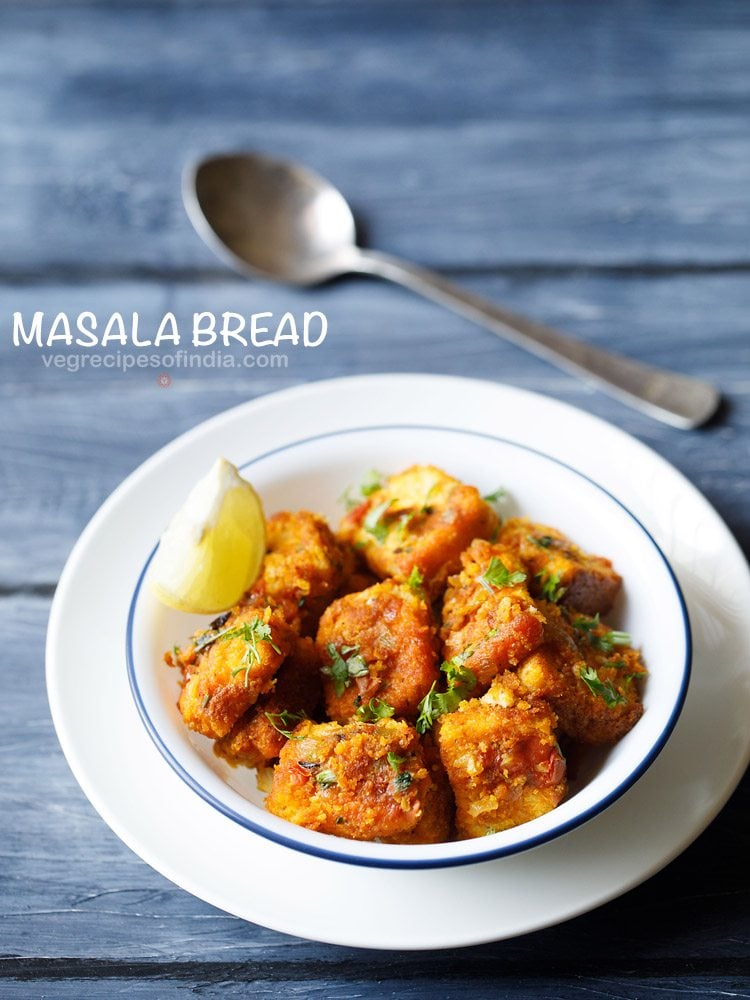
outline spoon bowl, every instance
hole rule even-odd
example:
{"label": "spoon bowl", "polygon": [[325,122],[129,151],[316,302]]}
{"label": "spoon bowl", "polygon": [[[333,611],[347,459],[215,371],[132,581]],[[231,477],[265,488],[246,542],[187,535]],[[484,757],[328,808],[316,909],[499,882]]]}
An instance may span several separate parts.
{"label": "spoon bowl", "polygon": [[232,154],[212,157],[201,162],[186,174],[184,182],[185,201],[191,220],[204,239],[236,269],[247,274],[296,285],[309,286],[328,280],[351,269],[356,249],[355,222],[348,204],[339,192],[323,178],[308,169],[260,154]]}

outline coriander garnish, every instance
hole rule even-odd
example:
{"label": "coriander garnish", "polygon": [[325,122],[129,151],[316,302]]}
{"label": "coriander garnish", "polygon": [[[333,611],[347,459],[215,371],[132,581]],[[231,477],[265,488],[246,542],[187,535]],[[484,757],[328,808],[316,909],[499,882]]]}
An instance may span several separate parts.
{"label": "coriander garnish", "polygon": [[489,503],[495,503],[507,496],[507,491],[504,487],[500,487],[487,494],[483,495],[482,499]]}
{"label": "coriander garnish", "polygon": [[520,571],[512,572],[506,567],[500,558],[493,556],[491,559],[488,567],[482,575],[478,577],[478,582],[486,589],[491,592],[493,586],[498,587],[514,586],[523,582],[526,580],[526,574]]}
{"label": "coriander garnish", "polygon": [[250,671],[254,665],[260,664],[261,658],[258,641],[266,641],[278,655],[281,651],[272,640],[272,634],[270,626],[256,617],[249,622],[244,622],[237,626],[225,630],[214,637],[212,641],[240,638],[246,643],[245,651],[239,665],[231,671],[232,678],[243,671],[245,671],[244,686],[248,687]]}
{"label": "coriander garnish", "polygon": [[593,695],[599,697],[604,701],[608,708],[613,708],[619,705],[627,703],[627,699],[617,691],[611,681],[602,681],[594,667],[584,666],[579,670],[579,677],[587,686]]}
{"label": "coriander garnish", "polygon": [[383,488],[382,476],[377,470],[371,469],[366,473],[361,482],[358,489],[359,496],[352,495],[352,488],[348,487],[339,498],[339,503],[345,506],[348,511],[356,507],[362,502],[361,498],[366,498]]}
{"label": "coriander garnish", "polygon": [[397,792],[404,792],[409,788],[413,780],[413,775],[409,772],[401,772],[396,775],[394,782],[394,786]]}
{"label": "coriander garnish", "polygon": [[[285,710],[276,713],[264,712],[265,716],[273,728],[283,736],[289,739],[297,740],[303,738],[298,736],[294,736],[291,731],[293,722],[296,727],[297,723],[307,718],[306,712],[301,712],[297,713]],[[278,723],[273,720],[278,719]],[[288,728],[281,728],[283,726]]]}
{"label": "coriander garnish", "polygon": [[419,594],[421,594],[423,590],[424,578],[417,565],[413,566],[407,581],[407,586],[413,591]]}
{"label": "coriander garnish", "polygon": [[528,535],[527,540],[540,547],[548,549],[552,546],[554,539],[548,535],[536,536],[532,535]]}
{"label": "coriander garnish", "polygon": [[434,682],[427,694],[420,702],[418,707],[419,711],[415,726],[419,734],[423,734],[429,730],[437,718],[444,714],[455,711],[459,705],[476,685],[476,678],[472,671],[464,666],[465,660],[471,656],[473,651],[469,648],[451,660],[443,662],[440,669],[446,674],[448,689],[444,692],[436,692],[436,682]]}
{"label": "coriander garnish", "polygon": [[541,586],[540,591],[541,597],[553,603],[558,603],[567,590],[567,587],[561,585],[561,578],[559,573],[552,573],[538,572],[535,577],[540,581]]}
{"label": "coriander garnish", "polygon": [[363,520],[363,528],[377,540],[381,545],[385,540],[390,530],[390,526],[384,523],[383,518],[394,501],[387,499],[371,509]]}
{"label": "coriander garnish", "polygon": [[398,772],[400,765],[405,762],[407,756],[400,756],[390,750],[387,754],[387,760],[389,764],[394,771]]}
{"label": "coriander garnish", "polygon": [[315,777],[316,782],[324,789],[329,788],[337,784],[337,778],[331,769],[323,769]]}
{"label": "coriander garnish", "polygon": [[367,704],[361,705],[357,708],[356,713],[358,720],[366,722],[373,722],[379,719],[389,718],[393,716],[395,712],[394,708],[386,702],[377,698],[371,698]]}
{"label": "coriander garnish", "polygon": [[321,673],[331,677],[333,683],[336,696],[341,697],[353,677],[366,676],[369,672],[368,665],[359,652],[359,646],[342,646],[338,650],[334,643],[328,643],[327,650],[330,660],[330,665],[321,668]]}
{"label": "coriander garnish", "polygon": [[625,647],[631,645],[631,637],[629,633],[623,631],[611,630],[598,635],[595,631],[600,625],[600,617],[598,613],[592,618],[578,617],[571,622],[575,628],[586,635],[592,647],[606,653],[612,652],[615,647]]}

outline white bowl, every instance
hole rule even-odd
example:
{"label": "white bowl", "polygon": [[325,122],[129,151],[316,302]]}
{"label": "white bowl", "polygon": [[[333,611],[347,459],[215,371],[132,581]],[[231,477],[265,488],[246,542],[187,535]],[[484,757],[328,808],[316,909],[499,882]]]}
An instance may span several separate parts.
{"label": "white bowl", "polygon": [[664,555],[646,529],[618,500],[592,480],[549,455],[510,440],[469,430],[405,425],[378,427],[357,427],[290,442],[251,459],[241,469],[261,495],[266,512],[305,508],[321,512],[335,525],[343,513],[336,498],[372,467],[389,474],[416,463],[432,463],[488,494],[501,486],[509,492],[503,515],[523,514],[564,531],[585,549],[611,558],[624,580],[624,589],[608,621],[632,634],[634,644],[641,647],[649,675],[643,685],[644,717],[615,747],[588,751],[576,782],[557,809],[523,825],[479,839],[432,845],[392,845],[351,841],[297,827],[266,812],[252,769],[233,768],[214,755],[211,741],[187,730],[175,705],[179,694],[178,673],[163,664],[163,653],[208,620],[171,611],[159,604],[145,585],[153,551],[137,580],[128,618],[127,659],[131,689],[144,724],[164,757],[181,777],[206,802],[247,829],[296,850],[339,861],[377,867],[412,868],[460,865],[520,852],[560,836],[595,816],[622,795],[644,773],[667,741],[682,708],[689,678],[691,650],[689,621],[680,588]]}

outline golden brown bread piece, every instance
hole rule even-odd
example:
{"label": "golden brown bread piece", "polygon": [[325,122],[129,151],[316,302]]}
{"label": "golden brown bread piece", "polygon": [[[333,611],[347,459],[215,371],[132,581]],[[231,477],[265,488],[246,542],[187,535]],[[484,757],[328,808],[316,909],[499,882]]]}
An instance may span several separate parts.
{"label": "golden brown bread piece", "polygon": [[367,840],[405,837],[416,829],[424,813],[426,800],[434,786],[416,731],[404,721],[386,719],[373,723],[352,722],[343,726],[335,722],[319,723],[301,722],[284,748],[274,772],[272,789],[266,801],[267,808],[275,815],[304,827],[356,840]]}
{"label": "golden brown bread piece", "polygon": [[293,730],[302,719],[313,717],[322,696],[320,661],[313,639],[301,636],[295,642],[293,650],[278,670],[272,689],[260,697],[254,706],[240,718],[227,735],[214,743],[214,753],[232,763],[252,767],[265,767],[277,758],[288,738],[283,733]]}
{"label": "golden brown bread piece", "polygon": [[291,624],[295,623],[303,635],[314,634],[321,613],[338,591],[350,566],[350,560],[336,541],[326,521],[319,515],[306,511],[291,512],[283,511],[272,516],[267,523],[267,550],[260,576],[245,599],[254,604],[261,600],[281,608]]}
{"label": "golden brown bread piece", "polygon": [[546,602],[539,602],[547,620],[544,644],[520,664],[517,674],[526,689],[548,700],[557,714],[561,731],[574,740],[589,744],[613,744],[632,728],[643,713],[638,681],[646,672],[639,652],[631,647],[628,636],[612,630],[598,619]]}
{"label": "golden brown bread piece", "polygon": [[459,839],[478,837],[510,828],[529,821],[549,811],[559,804],[566,792],[565,762],[555,736],[556,715],[546,702],[526,696],[512,675],[497,676],[484,698],[462,702],[457,711],[441,716],[435,727],[438,746],[456,800],[456,830]]}
{"label": "golden brown bread piece", "polygon": [[478,694],[487,687],[496,674],[515,666],[537,647],[544,640],[544,617],[537,604],[529,595],[525,570],[514,551],[499,544],[477,539],[461,555],[462,571],[449,579],[443,605],[441,634],[444,660],[460,658],[479,682]]}
{"label": "golden brown bread piece", "polygon": [[622,580],[613,567],[611,561],[603,557],[585,553],[562,533],[551,527],[534,523],[525,518],[516,518],[508,521],[500,531],[499,542],[515,550],[529,572],[529,588],[534,595],[550,598],[552,590],[560,591],[559,601],[586,614],[608,614],[621,588]]}
{"label": "golden brown bread piece", "polygon": [[342,723],[357,716],[358,709],[367,706],[371,699],[379,699],[393,708],[395,715],[415,719],[418,704],[438,676],[436,631],[430,608],[420,593],[405,585],[386,580],[362,591],[347,595],[332,602],[321,617],[316,643],[326,672],[324,687],[326,711],[330,718]]}
{"label": "golden brown bread piece", "polygon": [[372,571],[381,579],[390,577],[402,582],[407,582],[415,571],[421,576],[428,596],[433,599],[441,594],[448,576],[458,569],[460,553],[475,537],[489,538],[496,532],[499,522],[495,512],[474,487],[464,485],[435,466],[412,467],[387,479],[383,487],[370,494],[363,502],[344,517],[339,530],[339,537],[361,551]]}
{"label": "golden brown bread piece", "polygon": [[196,633],[190,645],[175,659],[183,671],[184,684],[177,704],[188,727],[213,739],[225,736],[237,721],[272,685],[277,670],[294,645],[295,634],[279,610],[268,607],[241,606],[235,609],[218,628]]}

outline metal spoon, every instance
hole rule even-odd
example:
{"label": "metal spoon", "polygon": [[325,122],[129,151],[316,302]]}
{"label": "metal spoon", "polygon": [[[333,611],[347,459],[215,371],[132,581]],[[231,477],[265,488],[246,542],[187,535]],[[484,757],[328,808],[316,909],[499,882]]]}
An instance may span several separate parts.
{"label": "metal spoon", "polygon": [[188,168],[183,179],[183,197],[188,214],[199,235],[234,268],[245,274],[308,287],[347,273],[358,272],[391,280],[441,304],[566,371],[594,382],[609,394],[665,423],[689,430],[710,419],[721,399],[715,387],[695,378],[654,368],[586,343],[510,311],[465,290],[434,273],[388,255],[356,246],[354,215],[342,195],[323,178],[300,165],[255,153],[213,156]]}

